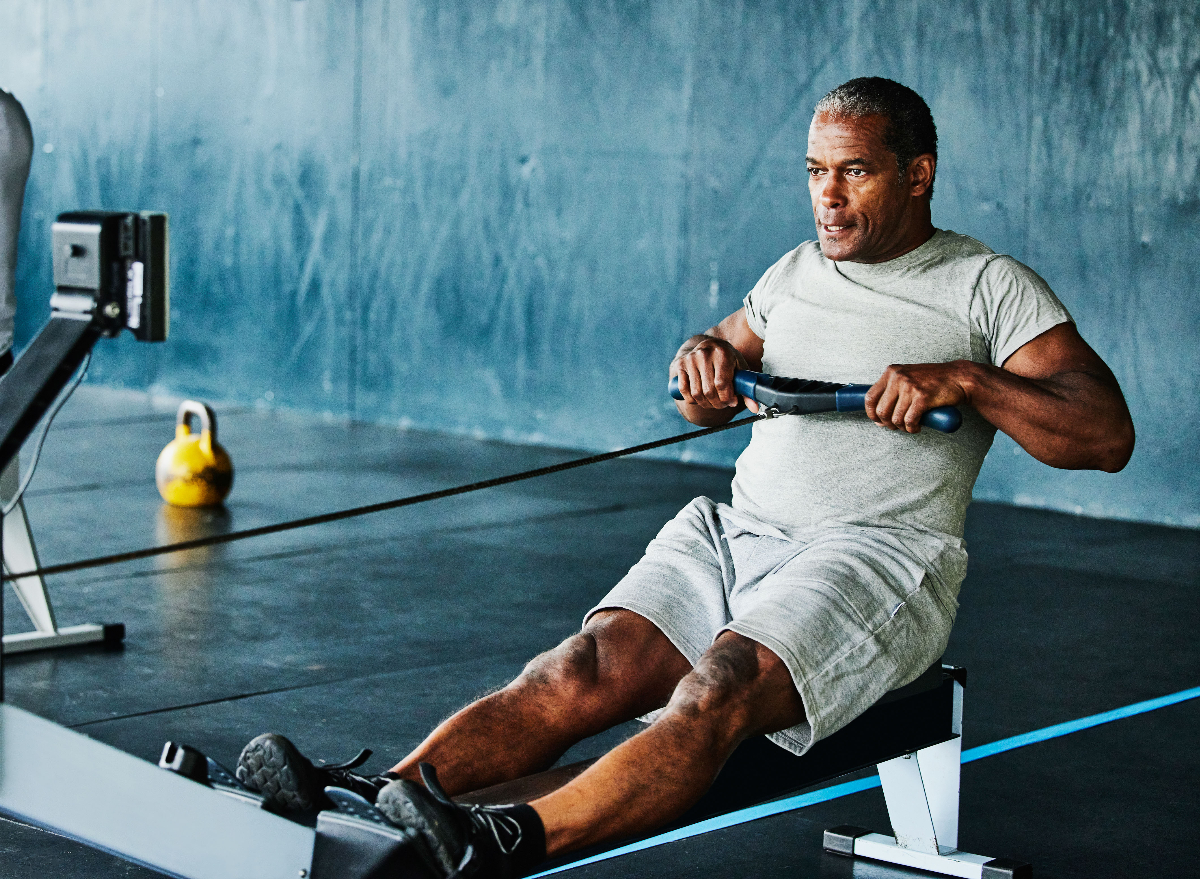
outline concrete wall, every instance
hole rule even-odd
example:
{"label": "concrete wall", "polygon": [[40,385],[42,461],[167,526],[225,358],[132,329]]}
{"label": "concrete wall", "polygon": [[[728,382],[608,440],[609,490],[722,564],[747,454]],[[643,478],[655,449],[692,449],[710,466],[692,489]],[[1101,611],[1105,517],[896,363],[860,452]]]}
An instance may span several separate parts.
{"label": "concrete wall", "polygon": [[[665,364],[683,337],[731,312],[765,267],[813,231],[801,167],[811,106],[827,89],[852,76],[877,73],[903,80],[926,96],[939,124],[942,149],[934,221],[1022,258],[1048,279],[1123,382],[1139,427],[1139,450],[1120,476],[1053,472],[1002,439],[985,468],[976,496],[1109,516],[1200,526],[1196,288],[1200,261],[1200,37],[1194,0],[904,3],[892,0],[809,2],[499,0],[495,2],[276,0],[248,3],[69,0],[0,0],[0,83],[25,103],[38,142],[21,235],[19,340],[27,340],[49,313],[48,223],[58,211],[76,208],[154,208],[172,214],[174,297],[172,339],[166,346],[105,343],[89,380],[221,400],[257,401],[363,419],[598,449],[669,435],[681,427],[663,391]],[[675,448],[674,455],[731,464],[744,438],[735,432]]]}

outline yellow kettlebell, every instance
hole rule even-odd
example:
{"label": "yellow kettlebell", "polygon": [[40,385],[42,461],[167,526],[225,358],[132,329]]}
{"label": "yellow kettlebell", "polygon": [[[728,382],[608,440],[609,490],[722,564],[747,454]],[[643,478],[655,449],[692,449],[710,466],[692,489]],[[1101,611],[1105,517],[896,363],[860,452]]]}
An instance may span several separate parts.
{"label": "yellow kettlebell", "polygon": [[[179,405],[175,438],[164,448],[157,461],[155,473],[158,490],[165,501],[171,505],[183,507],[213,506],[221,504],[231,489],[233,480],[233,469],[230,457],[217,442],[215,413],[208,405],[188,400]],[[191,415],[198,417],[201,429],[199,436],[193,434],[188,422]]]}

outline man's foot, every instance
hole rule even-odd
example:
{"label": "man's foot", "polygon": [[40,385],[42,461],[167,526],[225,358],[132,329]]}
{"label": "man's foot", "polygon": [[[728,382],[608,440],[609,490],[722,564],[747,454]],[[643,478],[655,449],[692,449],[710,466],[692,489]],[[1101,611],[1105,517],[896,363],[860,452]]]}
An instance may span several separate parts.
{"label": "man's foot", "polygon": [[507,879],[545,859],[544,829],[535,811],[527,805],[505,806],[483,806],[454,803],[446,794],[437,781],[435,769],[424,762],[419,767],[425,787],[405,779],[393,781],[379,792],[375,807],[394,825],[416,832],[441,870],[443,877],[472,877],[483,876]]}
{"label": "man's foot", "polygon": [[348,789],[373,802],[379,790],[396,778],[390,774],[369,777],[351,772],[369,758],[372,752],[365,749],[351,761],[341,764],[314,764],[300,753],[288,739],[278,734],[268,733],[257,737],[247,744],[240,755],[236,772],[237,779],[247,787],[264,795],[266,805],[277,811],[296,812],[328,807],[329,803],[323,788],[330,786]]}

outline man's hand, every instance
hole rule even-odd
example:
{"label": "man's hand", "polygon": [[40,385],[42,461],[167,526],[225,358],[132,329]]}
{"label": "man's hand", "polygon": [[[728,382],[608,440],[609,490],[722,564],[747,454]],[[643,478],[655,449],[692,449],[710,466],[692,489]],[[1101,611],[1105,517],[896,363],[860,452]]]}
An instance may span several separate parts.
{"label": "man's hand", "polygon": [[968,404],[1041,462],[1064,469],[1097,469],[1115,473],[1123,468],[1132,454],[1135,439],[1134,428],[1119,385],[1108,367],[1081,337],[1072,323],[1063,323],[1043,333],[1014,352],[1000,368],[964,360],[940,364],[892,365],[866,394],[865,407],[869,418],[889,429],[918,433],[920,416],[936,406]]}
{"label": "man's hand", "polygon": [[955,361],[950,363],[897,365],[890,365],[866,394],[865,407],[868,417],[885,428],[916,433],[921,431],[920,418],[930,410],[942,406],[956,406],[970,401],[964,384],[966,370],[971,365],[969,361]]}
{"label": "man's hand", "polygon": [[741,401],[734,388],[734,374],[736,370],[749,368],[745,359],[733,345],[719,338],[705,334],[692,337],[676,357],[672,368],[677,372],[680,390],[686,403],[714,410],[739,406]]}
{"label": "man's hand", "polygon": [[763,343],[749,328],[742,308],[706,332],[689,338],[677,353],[670,366],[670,376],[679,378],[679,389],[684,399],[676,404],[681,414],[692,423],[704,426],[712,426],[727,422],[744,405],[757,412],[757,403],[739,397],[734,386],[734,372],[739,369],[760,369]]}

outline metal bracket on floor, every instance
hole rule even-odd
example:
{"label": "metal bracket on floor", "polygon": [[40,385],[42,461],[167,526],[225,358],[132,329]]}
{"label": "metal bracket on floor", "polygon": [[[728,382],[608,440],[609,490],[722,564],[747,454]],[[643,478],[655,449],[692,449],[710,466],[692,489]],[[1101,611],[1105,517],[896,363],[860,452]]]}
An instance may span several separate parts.
{"label": "metal bracket on floor", "polygon": [[[94,643],[103,643],[107,646],[115,646],[123,641],[125,633],[124,624],[84,624],[60,628],[57,623],[45,581],[42,577],[35,575],[10,581],[16,594],[34,627],[32,631],[3,636],[3,650],[6,655]],[[22,501],[18,501],[16,505],[2,520],[4,572],[36,570],[40,566],[32,534]],[[0,502],[7,506],[17,491],[19,465],[16,457],[0,476]]]}
{"label": "metal bracket on floor", "polygon": [[964,879],[1032,879],[1032,866],[1006,858],[994,858],[958,851],[958,840],[963,682],[957,678],[954,683],[953,728],[956,738],[877,764],[894,835],[887,836],[852,826],[840,826],[825,831],[823,844],[826,851],[837,854],[862,857]]}

